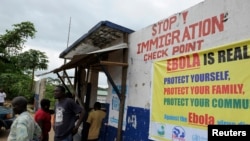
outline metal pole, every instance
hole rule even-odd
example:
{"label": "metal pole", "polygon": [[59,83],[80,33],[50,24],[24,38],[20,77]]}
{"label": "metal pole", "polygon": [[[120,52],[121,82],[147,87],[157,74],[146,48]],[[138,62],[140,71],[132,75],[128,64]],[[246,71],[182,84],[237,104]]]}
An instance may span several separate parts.
{"label": "metal pole", "polygon": [[[68,48],[69,40],[70,34],[71,20],[71,16],[70,18],[69,24],[68,33],[67,44],[66,48]],[[66,75],[63,71],[63,80],[65,80]],[[65,57],[64,59],[64,63],[65,65],[67,61]]]}

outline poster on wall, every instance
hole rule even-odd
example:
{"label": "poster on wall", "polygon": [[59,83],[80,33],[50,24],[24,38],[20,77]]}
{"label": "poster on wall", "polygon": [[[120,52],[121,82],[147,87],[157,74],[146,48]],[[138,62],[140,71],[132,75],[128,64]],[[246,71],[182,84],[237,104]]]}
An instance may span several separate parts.
{"label": "poster on wall", "polygon": [[[111,97],[112,96],[110,101],[109,118],[109,125],[114,127],[117,128],[118,128],[119,113],[120,107],[120,101],[118,96],[114,89],[112,87],[112,93]],[[125,130],[126,124],[127,108],[127,103],[126,101],[128,100],[125,100],[124,110],[123,123],[122,130]],[[120,91],[121,91],[121,86],[119,86],[121,85],[117,86]],[[127,95],[127,92],[124,94]]]}
{"label": "poster on wall", "polygon": [[239,125],[250,124],[250,86],[250,75],[249,71],[250,63],[250,39],[226,45],[216,47],[190,54],[183,55],[168,59],[154,62],[153,66],[152,101],[150,117],[149,139],[171,141],[173,140],[184,141],[207,141],[207,126],[216,124],[221,125]]}

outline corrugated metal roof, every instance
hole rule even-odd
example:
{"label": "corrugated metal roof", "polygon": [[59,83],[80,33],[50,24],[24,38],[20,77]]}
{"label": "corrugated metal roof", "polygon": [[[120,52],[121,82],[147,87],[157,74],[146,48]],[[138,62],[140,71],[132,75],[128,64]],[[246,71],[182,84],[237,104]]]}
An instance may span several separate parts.
{"label": "corrugated metal roof", "polygon": [[59,57],[62,58],[73,59],[71,58],[75,55],[84,54],[101,49],[106,46],[120,38],[122,38],[124,32],[125,33],[129,33],[135,32],[132,30],[119,25],[113,23],[109,21],[102,21],[100,22],[88,31],[88,33],[87,33],[82,36],[77,40],[74,43],[61,53]]}
{"label": "corrugated metal roof", "polygon": [[[105,53],[113,51],[122,49],[127,48],[128,48],[127,44],[126,43],[122,43],[117,45],[116,45],[102,49],[95,51],[87,53],[88,54],[74,55],[73,57],[69,62],[54,70],[52,71],[54,72],[58,72],[65,69],[71,69],[75,67],[77,63],[78,64],[81,61],[83,62],[81,63],[82,65],[86,63],[90,63],[92,60],[92,62],[99,61],[95,59],[98,59],[92,54],[101,53]],[[83,61],[81,60],[85,60]]]}
{"label": "corrugated metal roof", "polygon": [[123,43],[113,46],[98,50],[87,53],[87,54],[91,54],[100,53],[112,51],[121,49],[128,48],[127,43]]}

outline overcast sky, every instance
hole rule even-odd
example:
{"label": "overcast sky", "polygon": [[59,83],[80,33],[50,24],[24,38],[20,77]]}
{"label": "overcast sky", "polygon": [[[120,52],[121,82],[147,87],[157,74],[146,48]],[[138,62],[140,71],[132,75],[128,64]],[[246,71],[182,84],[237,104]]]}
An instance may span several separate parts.
{"label": "overcast sky", "polygon": [[[67,42],[69,46],[99,22],[102,21],[107,20],[117,24],[131,29],[135,31],[139,30],[168,17],[176,13],[178,13],[195,5],[205,0],[0,0],[0,35],[4,34],[6,29],[13,29],[12,25],[20,23],[25,21],[29,21],[33,23],[37,31],[35,39],[30,39],[25,45],[25,50],[32,49],[36,49],[46,53],[49,58],[49,65],[48,70],[38,71],[35,74],[39,74],[50,71],[61,66],[64,61],[58,57],[60,53],[67,48]],[[57,77],[56,74],[50,74],[50,77]],[[69,43],[68,40],[68,33],[69,33]],[[69,31],[69,24],[70,26],[70,34]],[[71,25],[70,23],[71,18]]]}

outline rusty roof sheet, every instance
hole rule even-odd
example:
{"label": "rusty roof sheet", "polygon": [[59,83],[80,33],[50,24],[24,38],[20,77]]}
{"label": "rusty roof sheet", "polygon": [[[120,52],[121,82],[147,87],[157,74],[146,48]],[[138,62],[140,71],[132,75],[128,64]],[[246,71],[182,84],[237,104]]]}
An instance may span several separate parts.
{"label": "rusty roof sheet", "polygon": [[113,23],[108,21],[102,21],[100,22],[88,31],[88,33],[87,33],[82,36],[77,40],[70,46],[59,55],[60,58],[63,58],[72,59],[74,55],[86,54],[86,53],[98,50],[107,45],[118,39],[122,38],[122,37],[124,33],[129,33],[135,32],[132,30],[119,25]]}

